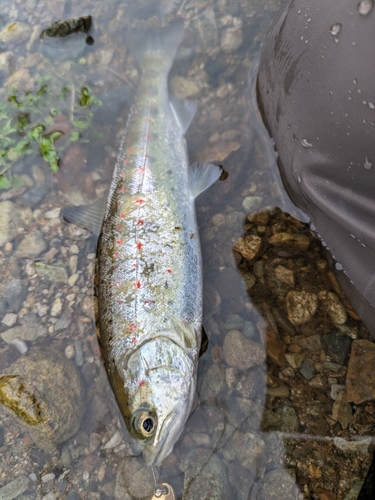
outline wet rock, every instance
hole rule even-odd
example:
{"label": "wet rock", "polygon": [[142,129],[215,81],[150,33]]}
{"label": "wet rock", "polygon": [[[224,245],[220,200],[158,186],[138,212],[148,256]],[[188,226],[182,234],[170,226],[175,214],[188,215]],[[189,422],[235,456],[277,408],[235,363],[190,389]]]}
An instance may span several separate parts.
{"label": "wet rock", "polygon": [[0,247],[4,246],[8,242],[12,241],[19,234],[19,230],[23,225],[19,210],[13,202],[8,200],[0,203]]}
{"label": "wet rock", "polygon": [[330,317],[333,323],[337,325],[344,325],[347,319],[347,314],[344,306],[339,299],[335,293],[324,290],[324,291],[319,292],[318,296],[322,303],[322,306],[325,311]]}
{"label": "wet rock", "polygon": [[262,438],[253,432],[249,432],[243,433],[236,430],[231,440],[231,445],[238,460],[243,467],[256,475],[259,470],[262,466],[265,460],[265,444]]}
{"label": "wet rock", "polygon": [[350,489],[349,493],[345,496],[343,500],[357,500],[360,492],[362,488],[364,481],[357,481],[353,484],[355,485]]}
{"label": "wet rock", "polygon": [[310,351],[315,351],[321,348],[322,348],[321,339],[320,335],[316,334],[308,337],[302,336],[296,336],[294,339],[297,345],[303,349],[306,349]]}
{"label": "wet rock", "polygon": [[292,270],[288,269],[281,265],[280,265],[275,268],[275,275],[277,279],[291,287],[294,287],[294,273]]}
{"label": "wet rock", "polygon": [[30,37],[32,31],[32,27],[24,23],[20,22],[14,22],[6,25],[0,32],[0,41],[7,43],[19,43],[27,41]]}
{"label": "wet rock", "polygon": [[310,362],[309,360],[305,359],[302,364],[300,370],[299,370],[302,375],[308,380],[310,380],[315,376],[316,372],[313,366]]}
{"label": "wet rock", "polygon": [[351,349],[352,339],[345,334],[343,334],[340,332],[335,332],[321,336],[321,342],[323,347],[327,352],[333,361],[343,364],[345,363],[347,359]]}
{"label": "wet rock", "polygon": [[339,449],[344,452],[352,452],[362,454],[367,454],[369,451],[369,446],[371,446],[372,440],[371,436],[365,437],[360,436],[357,440],[350,441],[341,437],[336,436],[333,440],[335,446]]}
{"label": "wet rock", "polygon": [[195,16],[193,22],[197,31],[199,41],[197,46],[202,47],[203,52],[206,53],[216,47],[218,40],[218,30],[216,20],[215,12],[213,6],[209,6],[202,10],[199,14],[199,16]]}
{"label": "wet rock", "polygon": [[197,96],[199,93],[199,88],[193,81],[180,77],[174,77],[171,81],[172,90],[176,97],[180,99],[185,99]]}
{"label": "wet rock", "polygon": [[7,301],[5,299],[1,298],[0,299],[0,316],[3,316],[5,314],[7,307]]}
{"label": "wet rock", "polygon": [[34,230],[23,239],[20,244],[15,253],[18,258],[33,258],[37,257],[47,249],[47,244],[39,230]]}
{"label": "wet rock", "polygon": [[49,280],[53,282],[61,282],[68,283],[68,275],[65,266],[56,264],[47,264],[41,261],[39,261],[34,263],[35,270],[38,275]]}
{"label": "wet rock", "polygon": [[231,330],[235,329],[237,330],[241,329],[244,325],[245,321],[239,315],[235,314],[229,314],[227,317],[224,325],[226,330]]}
{"label": "wet rock", "polygon": [[1,338],[6,342],[11,344],[16,339],[17,339],[21,338],[23,330],[22,326],[18,326],[11,328],[2,333],[1,334]]}
{"label": "wet rock", "polygon": [[295,411],[293,407],[287,406],[283,406],[276,412],[280,417],[278,431],[290,433],[297,432],[299,425],[299,421]]}
{"label": "wet rock", "polygon": [[304,354],[302,353],[286,353],[285,356],[286,359],[289,364],[292,368],[297,369],[301,367],[302,363],[304,360]]}
{"label": "wet rock", "polygon": [[43,201],[50,191],[50,187],[47,185],[39,185],[29,190],[21,196],[20,201],[21,205],[32,207],[30,208],[35,208]]}
{"label": "wet rock", "polygon": [[196,448],[191,451],[185,459],[183,467],[185,471],[184,482],[184,491],[182,497],[183,500],[195,500],[198,498],[201,500],[226,500],[231,497],[228,486],[227,471],[226,467],[215,452],[206,448]]}
{"label": "wet rock", "polygon": [[253,212],[259,208],[262,202],[262,197],[258,196],[246,196],[242,202],[242,206],[246,213],[250,213]]}
{"label": "wet rock", "polygon": [[41,324],[36,314],[32,313],[27,313],[22,319],[22,330],[21,339],[28,341],[34,341],[39,337],[47,335],[47,330],[45,326]]}
{"label": "wet rock", "polygon": [[252,273],[248,272],[244,274],[243,273],[242,277],[246,290],[248,291],[254,286],[256,282],[256,278],[255,277]]}
{"label": "wet rock", "polygon": [[212,162],[223,162],[232,152],[236,151],[241,147],[241,143],[234,141],[220,141],[215,144],[211,146],[205,148],[197,153],[197,160],[203,162],[209,163]]}
{"label": "wet rock", "polygon": [[249,235],[244,237],[239,238],[233,247],[233,249],[243,256],[246,260],[254,260],[259,254],[261,246],[261,238],[256,235]]}
{"label": "wet rock", "polygon": [[266,358],[266,352],[263,346],[248,339],[237,330],[232,330],[227,333],[224,341],[223,350],[223,355],[227,365],[235,367],[241,370],[246,370],[264,362]]}
{"label": "wet rock", "polygon": [[234,52],[240,48],[243,42],[243,37],[241,28],[227,28],[222,34],[220,45],[221,50],[225,53],[229,54]]}
{"label": "wet rock", "polygon": [[[126,457],[119,463],[117,471],[115,487],[115,500],[131,500],[134,498],[141,500],[148,500],[152,497],[154,490],[154,481],[151,468],[149,467],[145,467],[141,460],[135,457]],[[159,475],[159,470],[157,467],[155,470],[157,480]]]}
{"label": "wet rock", "polygon": [[32,439],[38,446],[46,451],[51,452],[60,444],[68,439],[76,433],[79,427],[83,413],[84,405],[84,389],[78,372],[73,363],[53,348],[35,349],[22,356],[9,367],[5,371],[0,377],[0,399],[1,407],[15,417],[19,424],[29,432]]}
{"label": "wet rock", "polygon": [[236,499],[241,500],[248,500],[250,491],[254,480],[254,476],[250,474],[248,470],[247,470],[237,463],[229,463],[228,466],[228,475],[230,483],[237,493]]}
{"label": "wet rock", "polygon": [[226,215],[225,219],[226,225],[230,228],[237,228],[242,227],[244,219],[245,219],[245,213],[243,212],[237,211],[233,211]]}
{"label": "wet rock", "polygon": [[289,473],[283,469],[277,469],[268,473],[263,479],[261,483],[259,494],[258,494],[261,500],[298,500],[300,497],[300,490]]}
{"label": "wet rock", "polygon": [[0,500],[12,500],[16,498],[27,490],[30,482],[29,478],[25,476],[20,476],[4,486],[0,488]]}
{"label": "wet rock", "polygon": [[202,380],[202,383],[200,391],[199,396],[200,401],[206,401],[211,399],[218,395],[226,386],[225,375],[224,371],[219,364],[215,363],[210,367]]}
{"label": "wet rock", "polygon": [[267,355],[271,361],[277,365],[283,367],[286,363],[285,356],[284,356],[286,349],[285,343],[281,340],[280,336],[276,330],[268,326],[266,333],[266,345]]}
{"label": "wet rock", "polygon": [[352,409],[346,398],[346,393],[343,391],[338,394],[338,395],[336,400],[333,405],[332,412],[332,418],[335,422],[339,422],[344,430],[353,420],[353,414]]}
{"label": "wet rock", "polygon": [[1,53],[0,54],[0,76],[1,78],[5,78],[10,74],[12,67],[12,54],[9,52],[3,52]]}
{"label": "wet rock", "polygon": [[243,326],[242,332],[245,337],[249,339],[251,339],[253,338],[255,334],[255,330],[254,326],[251,321],[245,321],[244,328]]}
{"label": "wet rock", "polygon": [[287,294],[286,299],[287,313],[289,321],[294,325],[300,325],[310,321],[313,316],[316,312],[318,307],[318,298],[315,294],[309,293],[305,291],[292,291]]}
{"label": "wet rock", "polygon": [[357,404],[375,399],[375,372],[374,368],[375,364],[375,344],[367,340],[353,340],[352,347],[348,367],[346,379],[346,391],[347,401]]}
{"label": "wet rock", "polygon": [[284,232],[280,232],[272,236],[269,240],[269,242],[272,246],[282,248],[293,250],[300,252],[305,252],[308,248],[310,243],[310,239],[306,236],[299,234],[292,234]]}
{"label": "wet rock", "polygon": [[6,294],[6,298],[8,305],[13,311],[18,312],[21,308],[24,300],[28,293],[27,288],[22,280],[18,279],[12,279],[7,285],[5,290]]}
{"label": "wet rock", "polygon": [[18,317],[17,314],[12,313],[8,313],[3,317],[2,322],[3,324],[9,327],[11,327],[15,325],[17,321]]}

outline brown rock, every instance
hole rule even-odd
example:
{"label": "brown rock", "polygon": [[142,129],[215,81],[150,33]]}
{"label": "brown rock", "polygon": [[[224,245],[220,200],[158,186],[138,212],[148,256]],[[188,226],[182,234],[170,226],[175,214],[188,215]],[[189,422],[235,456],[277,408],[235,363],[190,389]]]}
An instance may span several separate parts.
{"label": "brown rock", "polygon": [[251,261],[255,259],[259,254],[261,246],[261,238],[255,235],[247,235],[249,236],[239,238],[235,244],[233,249],[240,254],[246,259]]}
{"label": "brown rock", "polygon": [[336,494],[326,489],[318,487],[316,490],[316,492],[318,495],[320,500],[336,500]]}
{"label": "brown rock", "polygon": [[241,370],[246,370],[264,362],[266,358],[266,352],[263,346],[250,340],[245,337],[237,330],[232,330],[227,333],[224,341],[223,350],[223,356],[227,364],[227,365],[235,367]]}
{"label": "brown rock", "polygon": [[276,234],[269,239],[269,243],[274,246],[277,247],[293,249],[300,252],[304,252],[308,249],[310,241],[309,238],[303,235],[286,233],[287,232],[281,232]]}
{"label": "brown rock", "polygon": [[345,391],[341,391],[338,396],[336,400],[333,404],[332,415],[333,420],[339,422],[345,430],[353,420],[353,416],[352,409],[350,405],[347,401]]}
{"label": "brown rock", "polygon": [[275,268],[275,277],[284,283],[292,287],[294,287],[294,273],[292,270],[288,269],[281,265],[279,265],[279,266]]}
{"label": "brown rock", "polygon": [[316,313],[318,305],[318,298],[315,294],[309,293],[305,291],[292,291],[287,294],[286,299],[287,312],[289,321],[294,325],[300,325],[307,322],[311,320],[312,316]]}
{"label": "brown rock", "polygon": [[320,292],[319,292],[318,296],[322,303],[322,306],[326,313],[330,316],[333,323],[338,325],[342,325],[346,322],[347,318],[347,314],[344,306],[337,296],[337,295],[331,292],[325,290]]}
{"label": "brown rock", "polygon": [[359,404],[366,401],[370,401],[375,399],[375,372],[374,368],[375,364],[375,345],[373,342],[366,340],[353,340],[346,380],[346,398],[348,402]]}
{"label": "brown rock", "polygon": [[268,326],[266,333],[267,356],[268,356],[270,360],[282,368],[286,364],[285,356],[284,356],[286,349],[285,343],[282,342],[278,333],[272,328]]}
{"label": "brown rock", "polygon": [[197,157],[198,161],[207,162],[205,163],[216,162],[221,162],[225,160],[231,153],[238,150],[241,146],[240,142],[232,141],[221,141],[211,146],[206,148],[198,153]]}

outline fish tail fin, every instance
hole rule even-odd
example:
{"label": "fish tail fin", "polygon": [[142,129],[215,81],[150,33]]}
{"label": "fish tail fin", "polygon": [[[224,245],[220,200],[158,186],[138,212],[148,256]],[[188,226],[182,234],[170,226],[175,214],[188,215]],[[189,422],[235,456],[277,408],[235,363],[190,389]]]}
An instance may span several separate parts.
{"label": "fish tail fin", "polygon": [[169,71],[183,38],[184,34],[184,27],[182,21],[177,21],[164,28],[153,28],[145,33],[144,31],[132,32],[129,42],[130,49],[140,66],[143,67],[145,58],[152,58],[158,55],[162,55],[166,66],[167,71]]}

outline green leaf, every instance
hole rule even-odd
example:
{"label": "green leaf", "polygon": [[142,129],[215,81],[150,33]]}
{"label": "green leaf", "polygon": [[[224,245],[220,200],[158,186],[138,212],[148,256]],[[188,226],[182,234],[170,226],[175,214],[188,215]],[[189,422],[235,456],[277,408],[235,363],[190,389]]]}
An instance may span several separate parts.
{"label": "green leaf", "polygon": [[44,125],[40,124],[38,124],[31,128],[31,129],[28,134],[30,138],[34,139],[38,141],[39,141],[45,128]]}
{"label": "green leaf", "polygon": [[24,152],[25,148],[30,145],[30,142],[27,140],[21,140],[14,148],[13,146],[13,151],[18,152],[16,153]]}
{"label": "green leaf", "polygon": [[73,131],[70,138],[70,141],[73,142],[77,141],[79,138],[79,132],[77,131]]}
{"label": "green leaf", "polygon": [[83,120],[78,120],[73,122],[74,127],[75,127],[80,130],[86,130],[88,127],[89,126],[87,122]]}
{"label": "green leaf", "polygon": [[0,175],[0,189],[8,189],[12,187],[12,185],[8,178],[3,175]]}
{"label": "green leaf", "polygon": [[37,91],[36,95],[39,96],[44,95],[47,91],[48,87],[46,83],[45,85],[44,85]]}

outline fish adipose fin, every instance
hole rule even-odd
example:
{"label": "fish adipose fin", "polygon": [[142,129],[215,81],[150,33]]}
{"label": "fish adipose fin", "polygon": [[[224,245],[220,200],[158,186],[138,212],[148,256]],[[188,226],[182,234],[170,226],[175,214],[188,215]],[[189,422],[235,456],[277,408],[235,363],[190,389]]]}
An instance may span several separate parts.
{"label": "fish adipose fin", "polygon": [[106,196],[88,205],[65,207],[62,212],[63,218],[67,221],[88,230],[92,233],[97,236],[100,234],[104,216],[107,203],[107,197]]}
{"label": "fish adipose fin", "polygon": [[184,136],[197,112],[197,103],[187,100],[180,99],[174,96],[172,96],[170,100],[170,105],[177,123],[179,126]]}
{"label": "fish adipose fin", "polygon": [[196,163],[191,164],[189,168],[189,184],[191,195],[195,198],[209,187],[221,176],[222,170],[219,166],[212,164],[201,164],[200,166]]}

